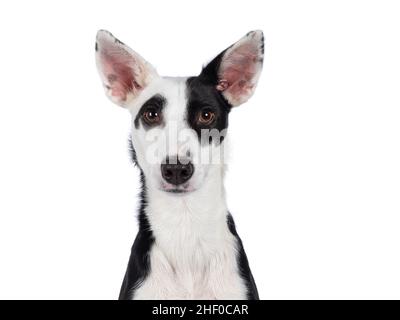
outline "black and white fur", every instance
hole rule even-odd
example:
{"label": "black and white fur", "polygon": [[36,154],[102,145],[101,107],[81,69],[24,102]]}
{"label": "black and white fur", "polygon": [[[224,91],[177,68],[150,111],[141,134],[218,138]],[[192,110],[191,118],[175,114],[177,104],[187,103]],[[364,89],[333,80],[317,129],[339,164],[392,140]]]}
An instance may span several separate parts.
{"label": "black and white fur", "polygon": [[[247,101],[254,92],[262,67],[264,49],[262,31],[251,32],[220,54],[206,66],[198,76],[185,78],[160,77],[154,68],[139,55],[106,31],[100,30],[96,36],[96,61],[107,96],[115,103],[128,109],[132,116],[131,142],[133,159],[141,173],[142,188],[139,215],[139,230],[132,248],[130,259],[119,297],[121,299],[259,299],[258,293],[241,240],[237,234],[233,218],[227,208],[223,183],[225,167],[223,161],[212,163],[197,161],[200,153],[207,149],[211,155],[219,154],[226,144],[225,134],[231,109]],[[193,171],[189,180],[179,185],[168,183],[161,172],[160,167],[168,157],[182,157],[193,164]],[[216,130],[224,134],[219,142],[201,139],[201,130]],[[185,139],[176,143],[168,143],[171,132],[184,133]],[[150,126],[143,117],[156,114],[159,122]],[[205,113],[214,115],[213,122],[205,125],[200,121]],[[151,162],[148,155],[151,148],[153,152]]]}

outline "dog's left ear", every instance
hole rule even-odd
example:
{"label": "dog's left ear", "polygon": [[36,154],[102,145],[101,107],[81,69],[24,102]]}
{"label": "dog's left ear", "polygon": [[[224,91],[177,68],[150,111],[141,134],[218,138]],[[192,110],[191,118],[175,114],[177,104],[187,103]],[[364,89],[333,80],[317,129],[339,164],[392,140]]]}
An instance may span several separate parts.
{"label": "dog's left ear", "polygon": [[233,106],[237,106],[247,101],[253,95],[263,66],[264,46],[264,39],[262,31],[252,31],[221,53],[205,67],[200,75],[205,81],[215,86],[216,90],[220,91],[227,101]]}

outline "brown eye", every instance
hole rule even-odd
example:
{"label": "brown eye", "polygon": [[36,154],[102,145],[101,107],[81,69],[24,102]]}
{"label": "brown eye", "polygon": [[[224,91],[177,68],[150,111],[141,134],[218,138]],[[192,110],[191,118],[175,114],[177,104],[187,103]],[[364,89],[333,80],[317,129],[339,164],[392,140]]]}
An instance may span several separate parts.
{"label": "brown eye", "polygon": [[203,110],[199,113],[197,121],[200,125],[209,125],[213,123],[215,119],[215,114],[213,111],[209,110],[205,109],[207,110]]}
{"label": "brown eye", "polygon": [[155,109],[150,108],[143,113],[143,118],[145,122],[149,125],[155,125],[160,123],[161,121],[161,116],[159,112]]}

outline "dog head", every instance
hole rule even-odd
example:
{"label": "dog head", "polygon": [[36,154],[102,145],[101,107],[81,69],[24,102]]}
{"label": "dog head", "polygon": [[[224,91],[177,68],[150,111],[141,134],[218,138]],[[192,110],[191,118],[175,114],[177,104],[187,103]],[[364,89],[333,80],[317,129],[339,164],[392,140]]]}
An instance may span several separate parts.
{"label": "dog head", "polygon": [[262,31],[253,31],[222,52],[206,66],[198,76],[185,78],[160,77],[151,65],[138,54],[108,32],[102,30],[97,33],[96,46],[96,61],[106,94],[117,105],[127,108],[132,116],[131,140],[137,163],[146,178],[146,183],[157,189],[175,194],[191,192],[201,188],[207,176],[211,176],[220,171],[224,163],[224,140],[228,123],[228,115],[232,108],[246,102],[253,94],[262,69],[264,48]]}

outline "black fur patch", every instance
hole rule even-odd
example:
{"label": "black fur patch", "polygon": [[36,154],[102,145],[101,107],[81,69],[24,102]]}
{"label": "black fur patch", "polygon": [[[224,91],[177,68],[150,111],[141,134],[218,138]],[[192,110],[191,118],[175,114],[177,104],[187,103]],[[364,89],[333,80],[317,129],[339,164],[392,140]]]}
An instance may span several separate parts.
{"label": "black fur patch", "polygon": [[259,300],[258,291],[253,277],[250,269],[248,261],[247,256],[244,249],[243,244],[236,230],[235,224],[232,215],[228,212],[227,221],[228,227],[231,233],[236,237],[238,244],[238,254],[237,258],[238,260],[238,264],[241,275],[245,282],[248,290],[247,295],[248,300]]}
{"label": "black fur patch", "polygon": [[[155,95],[149,99],[144,103],[136,116],[134,121],[135,127],[137,130],[139,127],[139,122],[141,119],[145,111],[149,108],[154,108],[157,112],[162,113],[162,111],[166,103],[166,99],[161,95],[157,94],[158,95]],[[144,121],[140,121],[145,129],[148,129],[149,127]]]}
{"label": "black fur patch", "polygon": [[[187,95],[188,99],[187,114],[187,120],[191,128],[195,130],[200,140],[201,138],[201,129],[218,129],[220,132],[228,127],[228,116],[232,107],[228,101],[224,97],[221,92],[216,89],[219,80],[218,75],[218,71],[220,67],[221,61],[225,53],[230,47],[222,52],[205,66],[199,76],[195,77],[191,77],[187,79]],[[198,114],[203,108],[208,108],[215,112],[218,118],[210,128],[199,127],[196,123],[195,119]],[[222,136],[220,141],[222,142],[224,137]]]}
{"label": "black fur patch", "polygon": [[261,45],[261,51],[263,56],[265,52],[265,46],[264,42],[265,44],[264,39],[264,34],[262,34]]}
{"label": "black fur patch", "polygon": [[124,43],[120,40],[116,38],[115,37],[115,41],[114,39],[115,43],[117,43],[121,45],[125,46],[125,43]]}
{"label": "black fur patch", "polygon": [[129,149],[131,159],[134,164],[140,168],[140,167],[137,160],[136,150],[134,149],[131,137],[129,137],[128,142],[128,151]]}
{"label": "black fur patch", "polygon": [[[201,139],[201,133],[202,129],[210,129],[208,130],[217,129],[221,134],[228,126],[228,116],[231,109],[230,105],[215,87],[215,81],[209,81],[208,75],[204,77],[200,75],[201,76],[188,78],[187,83],[187,95],[188,99],[187,112],[187,120],[190,127],[197,133],[199,140]],[[215,121],[209,126],[202,126],[198,124],[196,120],[198,116],[204,109],[209,110],[215,113],[216,117]],[[220,142],[222,142],[225,136],[221,136]],[[211,143],[211,136],[209,141]]]}

